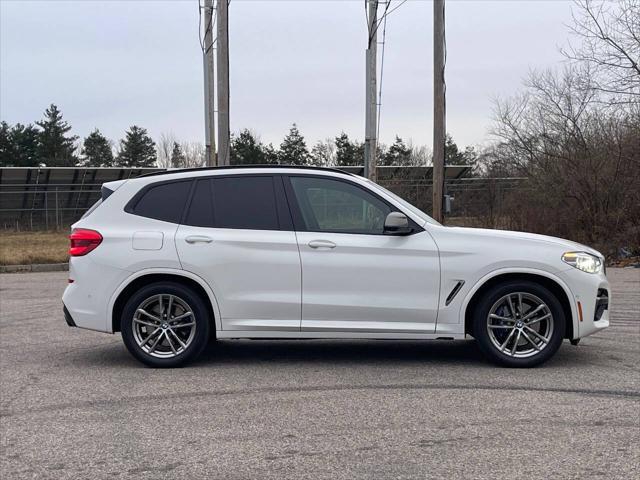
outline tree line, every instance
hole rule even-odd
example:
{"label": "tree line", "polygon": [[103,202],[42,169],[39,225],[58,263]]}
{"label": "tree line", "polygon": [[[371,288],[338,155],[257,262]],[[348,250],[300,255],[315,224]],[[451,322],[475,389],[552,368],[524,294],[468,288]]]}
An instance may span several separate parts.
{"label": "tree line", "polygon": [[[200,142],[181,142],[172,134],[162,134],[156,143],[145,129],[135,125],[131,126],[117,145],[102,134],[97,128],[79,143],[79,137],[70,133],[72,128],[63,118],[61,111],[54,103],[45,110],[43,119],[30,125],[0,123],[0,166],[29,167],[45,166],[54,167],[73,167],[77,166],[96,167],[150,167],[173,168],[205,166],[204,147]],[[232,165],[248,165],[271,164],[325,166],[351,166],[364,164],[364,143],[350,138],[346,133],[342,132],[334,138],[319,141],[310,148],[295,122],[278,147],[261,142],[259,135],[248,129],[243,129],[231,136],[230,159]],[[431,154],[427,147],[414,145],[397,136],[389,147],[382,144],[378,147],[378,165],[427,165],[431,163]],[[460,150],[449,134],[445,149],[446,163],[451,165],[476,164],[478,157],[473,146]]]}
{"label": "tree line", "polygon": [[[609,253],[620,245],[640,256],[640,81],[640,0],[620,0],[616,2],[577,0],[573,7],[572,24],[568,25],[569,43],[561,50],[567,60],[560,68],[531,72],[524,80],[520,92],[513,97],[497,99],[493,114],[492,140],[481,148],[458,148],[452,137],[447,135],[445,154],[447,165],[472,165],[475,177],[521,177],[527,180],[523,186],[510,192],[489,193],[482,200],[486,217],[480,219],[480,225],[532,231],[569,238],[596,246]],[[144,128],[133,125],[116,145],[95,129],[80,143],[56,106],[52,104],[45,112],[43,119],[32,125],[0,125],[0,166],[86,166],[167,167],[200,166],[204,165],[204,146],[199,143],[181,142],[170,134],[162,134],[156,144]],[[246,128],[234,134],[231,141],[231,164],[280,164],[341,166],[364,165],[363,142],[352,139],[344,132],[310,146],[294,123],[278,147],[261,142],[259,135]],[[380,145],[377,151],[380,165],[427,165],[431,163],[431,151],[397,136],[391,146]],[[414,190],[401,191],[399,183],[393,187],[401,196]],[[457,202],[464,202],[464,193],[459,192]]]}
{"label": "tree line", "polygon": [[494,142],[483,151],[481,161],[486,176],[518,176],[527,178],[527,188],[509,196],[496,222],[508,222],[508,227],[567,237],[602,248],[606,253],[615,254],[615,246],[623,246],[640,256],[640,1],[597,2],[581,0],[574,4],[572,22],[569,26],[570,42],[561,51],[568,59],[560,69],[531,72],[525,80],[521,91],[513,97],[499,100],[495,103],[493,134]]}
{"label": "tree line", "polygon": [[18,123],[10,126],[5,120],[0,123],[0,166],[29,167],[47,166],[52,167],[73,167],[80,166],[103,167],[117,166],[130,167],[151,167],[155,166],[157,156],[155,143],[149,136],[146,129],[133,125],[125,132],[125,136],[119,143],[115,154],[113,142],[107,139],[97,128],[78,144],[79,137],[70,133],[72,127],[64,120],[61,111],[54,103],[44,111],[44,118],[34,124],[25,125]]}

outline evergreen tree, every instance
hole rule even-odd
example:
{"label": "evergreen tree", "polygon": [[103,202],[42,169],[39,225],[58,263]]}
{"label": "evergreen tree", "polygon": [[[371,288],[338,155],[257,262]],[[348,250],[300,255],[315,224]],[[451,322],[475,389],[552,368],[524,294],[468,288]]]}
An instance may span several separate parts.
{"label": "evergreen tree", "polygon": [[178,143],[174,141],[170,160],[172,168],[184,168],[186,165],[186,158],[181,147]]}
{"label": "evergreen tree", "polygon": [[244,128],[237,137],[234,136],[231,141],[231,152],[230,163],[233,165],[259,165],[264,164],[277,163],[277,160],[274,160],[274,155],[269,154],[268,150],[250,130]]}
{"label": "evergreen tree", "polygon": [[100,131],[97,128],[84,139],[81,153],[84,166],[99,167],[106,167],[113,166],[114,158],[111,145],[108,139],[102,135]]}
{"label": "evergreen tree", "polygon": [[10,135],[10,127],[8,123],[4,121],[0,122],[0,167],[13,166],[13,144]]}
{"label": "evergreen tree", "polygon": [[36,167],[40,165],[39,151],[39,131],[31,124],[25,126],[21,124],[16,124],[11,131],[11,139],[14,149],[15,161],[15,165],[21,167]]}
{"label": "evergreen tree", "polygon": [[125,139],[120,141],[120,151],[117,158],[118,165],[125,167],[154,167],[156,160],[156,155],[155,144],[152,139],[148,136],[146,129],[133,125],[126,133]]}
{"label": "evergreen tree", "polygon": [[265,161],[265,164],[278,164],[279,160],[279,153],[271,143],[263,146],[263,153]]}
{"label": "evergreen tree", "polygon": [[351,142],[347,134],[343,132],[335,139],[336,150],[335,159],[336,166],[343,166],[364,165],[364,145],[357,142]]}
{"label": "evergreen tree", "polygon": [[447,133],[445,140],[445,165],[460,165],[464,163],[464,158],[463,154],[459,149],[457,145],[454,141],[451,135]]}
{"label": "evergreen tree", "polygon": [[74,166],[78,163],[75,154],[75,143],[79,138],[76,136],[66,136],[72,127],[62,119],[62,115],[55,104],[51,104],[49,108],[45,110],[45,118],[41,121],[35,123],[40,127],[38,151],[39,161],[49,167],[54,166],[63,167]]}
{"label": "evergreen tree", "polygon": [[379,164],[385,166],[403,166],[411,164],[411,150],[397,134],[394,142],[386,152],[379,154]]}
{"label": "evergreen tree", "polygon": [[309,153],[304,138],[300,133],[295,123],[291,127],[289,134],[284,139],[280,146],[280,150],[278,154],[279,163],[285,165],[305,165],[309,163]]}
{"label": "evergreen tree", "polygon": [[464,151],[460,151],[457,145],[450,134],[447,133],[445,143],[445,165],[469,165],[476,169],[478,160],[474,147],[466,147]]}
{"label": "evergreen tree", "polygon": [[17,124],[11,128],[5,121],[0,123],[0,166],[29,167],[39,166],[38,146],[39,131],[32,125],[25,126],[21,124]]}

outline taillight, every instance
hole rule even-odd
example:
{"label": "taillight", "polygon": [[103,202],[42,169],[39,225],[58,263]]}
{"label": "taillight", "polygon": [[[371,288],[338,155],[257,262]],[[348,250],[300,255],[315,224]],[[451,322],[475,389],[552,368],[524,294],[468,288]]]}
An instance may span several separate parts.
{"label": "taillight", "polygon": [[69,237],[70,241],[69,256],[84,256],[99,246],[103,239],[102,235],[98,232],[94,230],[84,229],[74,229]]}

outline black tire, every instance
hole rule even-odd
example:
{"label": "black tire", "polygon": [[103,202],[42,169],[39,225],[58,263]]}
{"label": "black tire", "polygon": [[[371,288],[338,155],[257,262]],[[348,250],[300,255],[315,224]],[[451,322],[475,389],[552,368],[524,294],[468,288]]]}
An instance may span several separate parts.
{"label": "black tire", "polygon": [[[136,359],[149,366],[157,368],[170,368],[183,366],[192,361],[199,355],[208,343],[210,338],[211,323],[210,314],[201,296],[189,288],[181,284],[172,282],[163,282],[151,284],[142,288],[131,296],[124,307],[121,319],[121,332],[124,343],[128,350]],[[175,356],[168,358],[159,358],[148,353],[136,341],[134,330],[134,316],[141,305],[150,298],[159,295],[171,295],[185,302],[192,310],[195,323],[195,331],[192,338],[186,347]],[[166,344],[166,339],[161,340]]]}
{"label": "black tire", "polygon": [[[539,284],[529,281],[509,281],[497,285],[486,291],[478,303],[473,314],[473,335],[483,353],[493,362],[503,366],[521,368],[533,367],[542,364],[554,355],[562,343],[566,328],[566,320],[562,306],[556,296],[546,288]],[[521,358],[516,357],[502,351],[495,345],[490,337],[487,321],[491,310],[495,303],[507,295],[515,292],[523,292],[537,297],[545,303],[552,316],[553,324],[553,330],[545,347],[527,357]],[[515,335],[512,344],[516,343]],[[526,346],[531,347],[527,342]]]}

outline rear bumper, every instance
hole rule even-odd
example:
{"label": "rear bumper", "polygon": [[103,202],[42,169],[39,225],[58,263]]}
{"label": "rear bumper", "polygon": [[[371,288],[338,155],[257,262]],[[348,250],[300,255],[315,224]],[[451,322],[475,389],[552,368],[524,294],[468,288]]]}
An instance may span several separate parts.
{"label": "rear bumper", "polygon": [[73,318],[65,305],[63,303],[63,311],[65,319],[66,322],[69,327],[76,327],[75,320],[74,322]]}
{"label": "rear bumper", "polygon": [[108,311],[108,302],[112,294],[121,283],[130,273],[126,271],[94,262],[89,255],[81,257],[74,257],[70,259],[69,277],[75,281],[69,283],[62,297],[67,324],[70,319],[75,327],[111,333],[112,329],[111,320]]}

